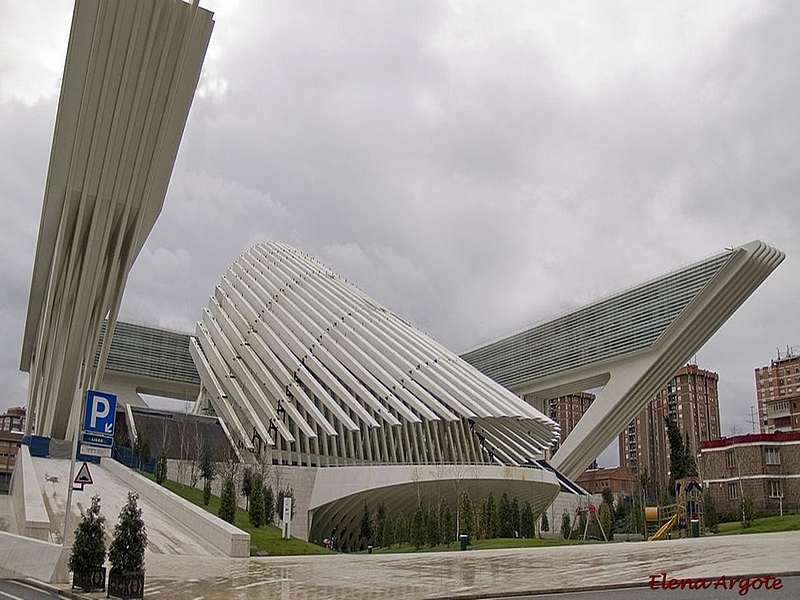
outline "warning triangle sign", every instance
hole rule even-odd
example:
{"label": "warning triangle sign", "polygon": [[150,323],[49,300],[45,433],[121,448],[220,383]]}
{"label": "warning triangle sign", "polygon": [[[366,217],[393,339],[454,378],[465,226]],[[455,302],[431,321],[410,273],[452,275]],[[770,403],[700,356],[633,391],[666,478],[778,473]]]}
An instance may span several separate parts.
{"label": "warning triangle sign", "polygon": [[93,480],[89,470],[88,463],[84,461],[74,481],[75,485],[88,485],[93,483]]}

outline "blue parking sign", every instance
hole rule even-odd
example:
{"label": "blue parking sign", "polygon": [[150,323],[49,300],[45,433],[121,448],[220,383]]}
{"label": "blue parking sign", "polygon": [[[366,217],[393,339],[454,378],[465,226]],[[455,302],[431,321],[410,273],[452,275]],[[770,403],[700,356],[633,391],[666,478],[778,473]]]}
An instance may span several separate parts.
{"label": "blue parking sign", "polygon": [[84,417],[84,431],[92,433],[96,433],[108,436],[113,436],[115,419],[117,396],[112,394],[93,390],[87,390],[87,396],[86,409]]}

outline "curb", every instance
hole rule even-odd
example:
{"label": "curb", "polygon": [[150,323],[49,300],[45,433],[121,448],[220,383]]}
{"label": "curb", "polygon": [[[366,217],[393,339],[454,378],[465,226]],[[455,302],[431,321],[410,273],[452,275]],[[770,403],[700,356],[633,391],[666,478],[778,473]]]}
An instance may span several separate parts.
{"label": "curb", "polygon": [[61,597],[69,598],[72,600],[92,600],[91,596],[83,595],[69,588],[60,588],[48,583],[38,580],[30,578],[25,578],[23,579],[16,579],[14,580],[38,589],[42,591],[55,594]]}

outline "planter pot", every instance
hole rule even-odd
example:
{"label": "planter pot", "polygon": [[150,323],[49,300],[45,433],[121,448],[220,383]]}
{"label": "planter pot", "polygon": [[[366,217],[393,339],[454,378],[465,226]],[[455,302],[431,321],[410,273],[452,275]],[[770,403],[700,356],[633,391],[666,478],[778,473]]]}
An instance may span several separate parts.
{"label": "planter pot", "polygon": [[80,589],[85,592],[100,591],[105,590],[106,576],[106,567],[95,567],[73,573],[72,589]]}
{"label": "planter pot", "polygon": [[108,597],[124,599],[143,598],[144,586],[144,572],[120,572],[111,570],[108,577]]}

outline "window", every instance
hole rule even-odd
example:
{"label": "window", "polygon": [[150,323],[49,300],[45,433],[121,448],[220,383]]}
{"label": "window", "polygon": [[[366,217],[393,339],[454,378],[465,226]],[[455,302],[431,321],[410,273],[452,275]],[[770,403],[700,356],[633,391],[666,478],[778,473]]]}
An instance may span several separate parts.
{"label": "window", "polygon": [[726,467],[729,468],[734,468],[736,465],[735,454],[736,453],[732,450],[726,452]]}
{"label": "window", "polygon": [[778,480],[769,480],[769,498],[783,498],[782,481]]}
{"label": "window", "polygon": [[738,483],[728,483],[728,492],[729,500],[734,501],[738,499]]}
{"label": "window", "polygon": [[777,447],[765,447],[765,463],[768,465],[780,465],[780,449]]}

